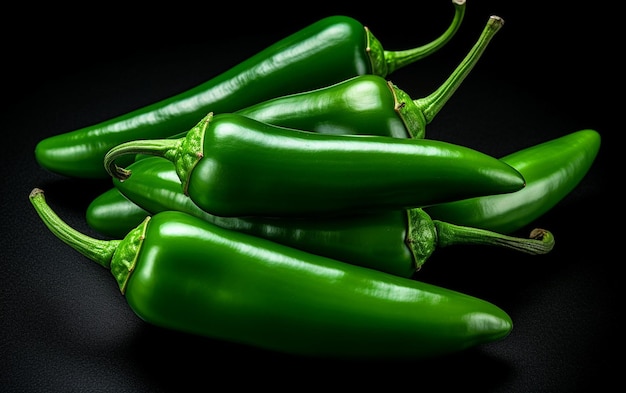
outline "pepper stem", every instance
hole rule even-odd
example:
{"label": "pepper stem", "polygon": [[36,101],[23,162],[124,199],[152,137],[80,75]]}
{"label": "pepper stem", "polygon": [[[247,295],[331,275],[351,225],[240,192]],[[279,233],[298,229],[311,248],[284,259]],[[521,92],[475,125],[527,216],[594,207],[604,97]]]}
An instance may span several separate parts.
{"label": "pepper stem", "polygon": [[[442,48],[446,44],[448,43],[458,30],[464,17],[466,0],[452,0],[454,7],[454,16],[451,23],[442,35],[425,45],[415,48],[399,51],[393,51],[383,50],[384,61],[386,65],[387,71],[383,77],[393,72],[398,69],[428,56]],[[371,35],[368,30],[368,37],[372,40]]]}
{"label": "pepper stem", "polygon": [[116,165],[115,160],[124,155],[129,155],[146,154],[164,157],[168,156],[171,152],[179,149],[181,139],[144,139],[142,140],[135,140],[119,144],[110,149],[105,155],[104,160],[105,167],[109,175],[119,179],[122,181],[127,179],[130,175],[131,171]]}
{"label": "pepper stem", "polygon": [[[105,155],[104,160],[104,165],[108,173],[122,182],[132,175],[130,170],[120,167],[115,164],[115,160],[124,155],[148,154],[165,158],[175,164],[181,165],[181,168],[189,166],[193,167],[202,154],[202,138],[193,138],[188,135],[203,134],[214,115],[214,114],[210,112],[193,127],[186,135],[179,138],[153,139],[134,140],[119,144],[110,149]],[[182,179],[186,178],[185,174],[179,173]]]}
{"label": "pepper stem", "polygon": [[414,101],[417,106],[421,108],[427,123],[430,123],[455,92],[479,60],[491,40],[504,24],[504,20],[500,17],[495,15],[490,17],[479,38],[460,64],[448,78],[439,88],[429,95]]}
{"label": "pepper stem", "polygon": [[457,67],[444,83],[435,91],[425,97],[413,100],[404,90],[400,89],[390,81],[387,82],[390,89],[394,95],[395,109],[404,123],[407,130],[410,136],[415,139],[425,139],[426,127],[440,111],[459,87],[474,67],[483,53],[491,39],[504,23],[503,19],[497,16],[491,16],[481,35],[465,58]]}
{"label": "pepper stem", "polygon": [[548,230],[537,228],[532,230],[528,238],[516,237],[510,236],[487,230],[476,228],[457,225],[437,220],[433,220],[437,234],[437,246],[443,247],[460,244],[475,244],[496,246],[511,249],[533,255],[544,254],[549,252],[553,249],[555,242],[553,234]]}
{"label": "pepper stem", "polygon": [[104,267],[110,269],[113,256],[121,240],[102,240],[96,239],[79,232],[70,226],[65,222],[50,208],[46,202],[43,190],[35,187],[28,196],[36,211],[44,223],[52,233],[62,241],[86,257]]}

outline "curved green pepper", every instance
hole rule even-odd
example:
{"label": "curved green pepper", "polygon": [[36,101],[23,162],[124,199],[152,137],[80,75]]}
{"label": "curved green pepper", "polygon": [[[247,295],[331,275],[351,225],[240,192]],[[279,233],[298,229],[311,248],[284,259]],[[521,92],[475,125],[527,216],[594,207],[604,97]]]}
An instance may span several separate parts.
{"label": "curved green pepper", "polygon": [[339,358],[419,358],[444,355],[505,338],[512,330],[512,320],[506,312],[492,303],[466,294],[429,284],[341,262],[292,248],[264,239],[225,229],[184,213],[173,211],[163,212],[149,218],[121,240],[99,240],[84,235],[63,222],[46,203],[42,190],[36,189],[30,193],[30,201],[45,224],[55,236],[91,260],[110,270],[132,310],[147,323],[165,328],[285,353],[307,356]]}
{"label": "curved green pepper", "polygon": [[163,100],[97,124],[44,139],[35,146],[35,158],[42,167],[62,175],[85,178],[103,178],[107,175],[102,165],[102,160],[106,152],[115,145],[129,140],[151,138],[164,138],[188,130],[208,112],[231,112],[271,98],[327,86],[357,75],[374,74],[384,77],[395,70],[431,54],[443,46],[457,31],[465,13],[465,0],[453,0],[455,15],[448,29],[436,40],[419,48],[394,52],[384,50],[368,28],[352,18],[345,16],[333,16],[322,19],[279,41],[217,76],[193,88]]}
{"label": "curved green pepper", "polygon": [[[356,76],[332,85],[316,89],[275,98],[235,111],[236,113],[268,123],[286,127],[321,133],[344,134],[370,134],[406,138],[424,138],[426,125],[430,123],[458,88],[476,64],[490,41],[503,25],[505,20],[497,16],[491,16],[475,44],[447,79],[440,87],[427,96],[414,100],[403,90],[381,76],[368,74]],[[183,138],[187,130],[174,136]]]}
{"label": "curved green pepper", "polygon": [[[428,96],[413,100],[406,92],[381,76],[368,74],[357,76],[326,87],[274,98],[239,110],[234,112],[267,123],[285,127],[327,134],[368,135],[377,135],[402,138],[424,138],[427,124],[436,116],[473,68],[493,36],[502,26],[504,22],[500,17],[491,16],[478,40],[464,59],[442,85]],[[169,138],[180,138],[186,135],[186,131]],[[138,160],[146,155],[138,155]]]}
{"label": "curved green pepper", "polygon": [[117,157],[142,153],[163,156],[174,163],[185,194],[205,211],[218,216],[305,216],[354,212],[380,208],[409,208],[485,195],[517,191],[524,186],[524,179],[515,169],[500,160],[470,148],[441,141],[422,139],[404,139],[367,135],[328,135],[275,126],[233,113],[222,113],[214,116],[210,113],[188,132],[185,138],[129,141],[112,148],[105,156],[104,164],[111,176],[121,179],[129,178],[130,172],[114,164]]}
{"label": "curved green pepper", "polygon": [[[453,225],[440,221],[433,221],[421,208],[385,210],[333,217],[300,219],[256,217],[222,217],[211,215],[201,209],[182,193],[181,184],[171,163],[161,157],[149,157],[129,165],[133,175],[124,181],[114,180],[115,187],[94,200],[87,208],[87,222],[94,229],[108,234],[113,226],[116,233],[125,233],[141,223],[146,216],[169,210],[181,211],[200,218],[224,228],[250,234],[316,254],[410,278],[426,261],[437,248],[459,244],[476,244],[504,247],[532,254],[545,254],[553,248],[554,240],[552,234],[544,230],[534,231],[530,239],[510,237],[487,231]],[[126,215],[129,210],[137,215]],[[121,204],[125,205],[125,209],[120,209]]]}
{"label": "curved green pepper", "polygon": [[425,207],[425,211],[433,218],[460,225],[476,227],[503,233],[511,233],[524,227],[551,209],[577,186],[589,170],[599,151],[601,140],[600,133],[591,129],[584,129],[523,149],[501,158],[505,162],[518,170],[526,179],[526,186],[519,191],[505,195],[489,195]]}
{"label": "curved green pepper", "polygon": [[85,218],[87,223],[91,228],[108,237],[123,237],[133,228],[140,224],[151,213],[130,200],[116,189],[112,188],[96,197],[91,201],[86,210]]}

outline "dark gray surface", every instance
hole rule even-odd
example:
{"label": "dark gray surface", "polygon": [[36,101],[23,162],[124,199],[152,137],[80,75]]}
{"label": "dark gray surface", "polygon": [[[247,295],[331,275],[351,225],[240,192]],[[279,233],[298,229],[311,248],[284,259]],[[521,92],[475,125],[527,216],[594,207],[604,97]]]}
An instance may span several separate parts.
{"label": "dark gray surface", "polygon": [[112,186],[110,181],[68,179],[47,172],[36,165],[32,149],[42,138],[85,126],[145,105],[197,85],[288,34],[324,16],[339,12],[355,17],[370,27],[387,49],[402,49],[431,40],[446,27],[452,10],[446,0],[414,3],[410,12],[397,2],[382,7],[332,7],[296,4],[280,13],[260,7],[244,17],[242,6],[223,9],[192,9],[177,3],[145,15],[129,15],[125,9],[102,8],[96,24],[93,13],[52,17],[45,12],[17,14],[24,31],[6,31],[5,65],[2,172],[2,283],[0,287],[0,385],[2,392],[179,392],[185,387],[245,386],[287,388],[336,386],[350,388],[407,386],[417,391],[464,389],[480,392],[555,392],[598,391],[621,380],[615,361],[621,356],[618,317],[623,307],[618,287],[621,256],[605,223],[611,218],[621,225],[622,207],[613,203],[616,183],[608,178],[622,125],[617,122],[620,90],[603,99],[601,95],[621,81],[612,54],[622,51],[622,44],[608,34],[618,29],[617,13],[599,1],[583,5],[534,1],[505,2],[469,0],[464,24],[453,41],[436,55],[395,73],[389,78],[415,98],[428,94],[443,81],[474,42],[490,14],[500,15],[506,22],[471,75],[427,129],[428,136],[474,147],[497,157],[586,127],[600,131],[604,141],[595,164],[576,190],[536,223],[554,232],[557,246],[549,255],[534,257],[503,251],[468,248],[438,250],[417,278],[487,299],[503,307],[514,318],[514,332],[505,340],[445,358],[411,362],[346,362],[297,358],[159,329],[142,322],[130,311],[111,274],[67,247],[46,230],[27,199],[32,187],[43,188],[52,207],[75,228],[98,237],[84,222],[84,210],[92,199]]}

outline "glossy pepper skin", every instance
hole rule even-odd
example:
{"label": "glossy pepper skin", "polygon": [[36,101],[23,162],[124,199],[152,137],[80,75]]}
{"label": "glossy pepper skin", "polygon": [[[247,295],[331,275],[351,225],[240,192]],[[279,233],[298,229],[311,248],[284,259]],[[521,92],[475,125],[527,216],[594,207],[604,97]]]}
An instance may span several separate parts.
{"label": "glossy pepper skin", "polygon": [[512,330],[512,320],[506,312],[490,302],[448,289],[311,254],[250,235],[224,229],[182,212],[170,211],[152,216],[121,240],[102,240],[91,238],[69,227],[47,206],[41,190],[35,189],[30,195],[30,200],[40,217],[53,234],[77,251],[111,271],[132,310],[143,320],[160,327],[295,355],[336,358],[421,358],[444,355],[505,338]]}
{"label": "glossy pepper skin", "polygon": [[214,115],[210,113],[195,126],[184,138],[130,141],[112,148],[105,156],[104,165],[112,176],[123,180],[129,177],[131,172],[116,165],[117,157],[142,153],[163,156],[174,163],[184,192],[202,209],[212,214],[222,216],[309,216],[319,214],[339,214],[381,208],[409,208],[484,195],[517,191],[524,186],[524,179],[516,170],[498,159],[469,148],[445,142],[425,139],[402,139],[379,136],[329,135],[290,129],[272,125],[233,113]]}
{"label": "glossy pepper skin", "polygon": [[564,198],[579,184],[591,167],[600,149],[601,135],[593,129],[584,129],[517,151],[500,159],[519,171],[526,180],[526,186],[521,190],[505,195],[489,195],[425,207],[425,211],[433,218],[456,224],[481,228],[502,233],[512,233],[528,225],[551,209]]}
{"label": "glossy pepper skin", "polygon": [[102,166],[102,160],[106,152],[115,145],[129,140],[151,138],[164,138],[188,130],[208,112],[232,112],[271,98],[327,86],[358,75],[373,74],[385,77],[395,70],[431,54],[443,46],[457,31],[465,13],[465,0],[453,0],[455,15],[448,29],[437,40],[418,48],[396,52],[386,51],[368,29],[355,19],[340,15],[324,18],[279,41],[213,78],[193,88],[152,104],[97,124],[43,139],[35,146],[35,158],[42,167],[59,174],[78,178],[104,178],[108,175]]}
{"label": "glossy pepper skin", "polygon": [[87,224],[104,236],[117,238],[125,236],[130,230],[140,224],[151,213],[130,200],[114,188],[101,194],[92,200],[86,210],[85,216]]}
{"label": "glossy pepper skin", "polygon": [[[404,138],[424,138],[427,126],[445,105],[475,66],[491,40],[504,24],[504,20],[497,16],[491,16],[475,44],[451,74],[435,91],[424,97],[413,99],[406,92],[390,81],[381,76],[368,74],[356,76],[329,86],[307,91],[274,98],[236,111],[236,113],[264,122],[276,125],[320,133],[377,135]],[[186,131],[174,137],[184,137]]]}
{"label": "glossy pepper skin", "polygon": [[[346,262],[379,270],[404,277],[410,277],[419,270],[437,248],[459,244],[477,244],[504,247],[532,254],[545,254],[553,248],[554,240],[552,234],[545,230],[538,230],[529,239],[504,236],[496,233],[465,227],[455,226],[439,221],[434,221],[421,209],[394,209],[331,217],[301,219],[257,217],[222,217],[211,215],[201,209],[182,193],[181,184],[171,162],[159,157],[149,157],[131,164],[133,175],[123,182],[114,179],[115,188],[95,199],[86,210],[87,221],[94,229],[108,233],[115,227],[115,233],[126,233],[139,224],[147,216],[170,210],[181,211],[200,218],[224,228],[254,235],[309,252]],[[137,215],[127,215],[129,210],[136,211]],[[123,203],[127,208],[119,209]]]}

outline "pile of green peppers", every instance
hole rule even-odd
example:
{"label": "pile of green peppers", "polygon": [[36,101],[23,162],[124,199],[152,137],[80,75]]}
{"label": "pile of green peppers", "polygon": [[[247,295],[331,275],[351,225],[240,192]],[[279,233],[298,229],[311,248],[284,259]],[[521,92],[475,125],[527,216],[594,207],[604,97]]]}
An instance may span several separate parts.
{"label": "pile of green peppers", "polygon": [[465,0],[453,0],[453,18],[448,28],[434,41],[407,51],[386,51],[368,28],[348,16],[329,16],[288,36],[205,83],[174,96],[104,122],[41,140],[35,148],[35,158],[42,168],[64,176],[91,179],[112,177],[114,187],[90,202],[85,219],[104,238],[98,239],[76,231],[55,213],[37,186],[28,196],[34,208],[52,234],[89,259],[111,271],[132,310],[144,321],[161,327],[280,352],[306,356],[353,358],[419,358],[444,355],[508,337],[514,325],[509,315],[497,305],[483,299],[420,281],[417,273],[437,248],[465,244],[501,247],[531,255],[546,254],[555,246],[552,232],[536,227],[527,238],[513,235],[555,206],[585,177],[600,149],[600,134],[588,128],[497,158],[464,146],[426,138],[426,128],[466,78],[504,21],[492,15],[471,49],[442,85],[428,96],[415,99],[386,79],[390,73],[435,53],[455,35],[465,15]]}

